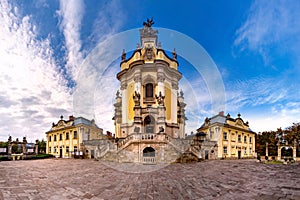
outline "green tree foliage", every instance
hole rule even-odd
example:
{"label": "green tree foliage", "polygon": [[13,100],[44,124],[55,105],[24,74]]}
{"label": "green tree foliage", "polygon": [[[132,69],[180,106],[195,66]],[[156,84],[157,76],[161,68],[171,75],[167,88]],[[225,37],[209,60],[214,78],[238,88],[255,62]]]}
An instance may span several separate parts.
{"label": "green tree foliage", "polygon": [[297,123],[285,129],[278,128],[277,131],[267,131],[260,133],[256,135],[256,152],[260,154],[261,155],[265,155],[266,151],[266,144],[268,141],[268,148],[269,156],[276,156],[278,155],[277,148],[277,144],[279,140],[278,135],[284,135],[284,138],[290,146],[294,146],[294,140],[298,141],[297,150],[297,157],[300,157],[300,150],[299,146],[300,138],[300,123]]}
{"label": "green tree foliage", "polygon": [[46,151],[46,143],[42,138],[41,142],[40,140],[37,140],[38,148],[39,153],[45,153]]}
{"label": "green tree foliage", "polygon": [[0,148],[7,148],[8,147],[8,143],[6,142],[0,142]]}

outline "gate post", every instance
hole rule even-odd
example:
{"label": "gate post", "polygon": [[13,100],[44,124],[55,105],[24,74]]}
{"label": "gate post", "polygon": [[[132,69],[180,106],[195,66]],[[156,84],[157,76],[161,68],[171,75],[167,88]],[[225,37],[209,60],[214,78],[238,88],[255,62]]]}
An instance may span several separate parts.
{"label": "gate post", "polygon": [[296,158],[297,154],[296,156],[297,150],[296,152],[297,148],[297,141],[298,140],[294,139],[294,143],[293,154],[293,158],[295,162],[296,160]]}
{"label": "gate post", "polygon": [[277,160],[281,160],[281,146],[279,140],[277,144],[278,150],[278,155]]}

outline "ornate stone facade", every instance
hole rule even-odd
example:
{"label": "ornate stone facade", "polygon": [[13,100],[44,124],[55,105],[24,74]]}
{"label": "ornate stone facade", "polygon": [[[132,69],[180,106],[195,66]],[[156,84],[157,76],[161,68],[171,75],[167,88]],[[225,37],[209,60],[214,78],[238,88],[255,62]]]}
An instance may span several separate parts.
{"label": "ornate stone facade", "polygon": [[57,157],[67,158],[72,157],[79,155],[84,156],[84,154],[90,154],[91,152],[86,151],[82,142],[86,140],[86,141],[96,139],[100,139],[105,137],[103,134],[103,130],[97,126],[93,120],[89,120],[82,117],[76,117],[70,116],[68,120],[64,120],[62,115],[60,119],[57,123],[53,123],[51,128],[46,134],[47,141],[46,146],[46,153],[51,154]]}
{"label": "ornate stone facade", "polygon": [[207,159],[235,158],[253,158],[255,155],[255,132],[251,131],[250,127],[248,122],[244,122],[239,113],[237,117],[232,119],[230,115],[224,116],[224,112],[220,112],[219,114],[210,118],[206,118],[203,124],[197,131],[198,133],[202,133],[206,134],[206,141],[216,142],[213,150],[211,147],[207,148],[203,146],[202,150],[206,151],[206,155]]}

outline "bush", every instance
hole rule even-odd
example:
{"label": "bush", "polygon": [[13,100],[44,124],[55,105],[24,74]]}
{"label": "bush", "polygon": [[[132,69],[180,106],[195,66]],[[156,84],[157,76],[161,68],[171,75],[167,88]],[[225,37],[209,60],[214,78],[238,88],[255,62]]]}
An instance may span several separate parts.
{"label": "bush", "polygon": [[49,154],[37,154],[39,155],[25,157],[25,160],[42,159],[51,158],[55,157],[53,155]]}
{"label": "bush", "polygon": [[6,156],[0,156],[0,161],[9,161],[10,159]]}

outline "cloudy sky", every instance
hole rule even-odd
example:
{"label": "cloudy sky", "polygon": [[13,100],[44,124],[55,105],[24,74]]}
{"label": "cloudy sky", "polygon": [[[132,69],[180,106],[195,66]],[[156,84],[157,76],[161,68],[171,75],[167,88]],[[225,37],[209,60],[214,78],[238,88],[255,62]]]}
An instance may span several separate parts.
{"label": "cloudy sky", "polygon": [[[29,141],[45,138],[45,132],[51,128],[52,122],[57,122],[60,116],[78,115],[94,118],[99,126],[105,130],[114,131],[112,119],[115,92],[119,86],[114,76],[119,70],[119,58],[110,59],[103,47],[101,61],[106,60],[109,66],[100,66],[91,60],[93,52],[113,36],[122,32],[142,27],[142,23],[147,18],[154,17],[155,27],[165,28],[185,34],[203,47],[215,64],[220,74],[225,93],[224,111],[234,117],[240,112],[244,121],[248,121],[253,131],[275,130],[280,127],[284,128],[300,120],[300,11],[300,2],[296,0],[282,1],[260,1],[193,1],[187,4],[183,1],[122,1],[40,0],[14,1],[0,0],[0,141],[7,140],[8,136],[21,138],[26,135]],[[180,87],[185,93],[188,132],[195,131],[201,124],[205,118],[218,114],[212,108],[212,95],[207,80],[213,77],[202,77],[192,63],[179,56],[180,68],[183,75]],[[82,84],[90,85],[90,93],[81,93]],[[92,105],[80,105],[82,99],[91,99]],[[94,113],[85,114],[86,108],[92,109]],[[131,43],[135,46],[140,41],[133,39]],[[120,55],[123,49],[118,49],[116,53]],[[173,46],[180,52],[180,47]],[[163,49],[165,41],[161,41]]]}

